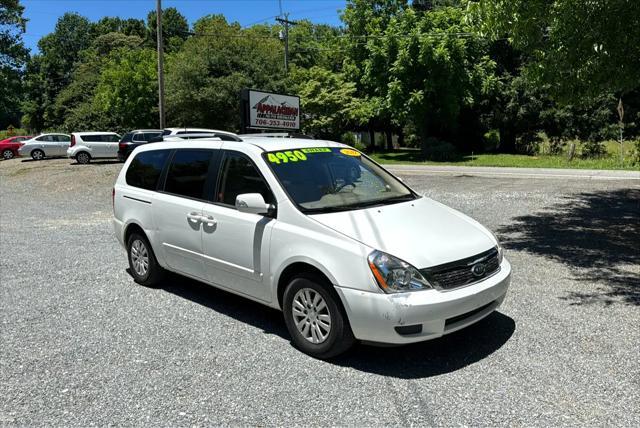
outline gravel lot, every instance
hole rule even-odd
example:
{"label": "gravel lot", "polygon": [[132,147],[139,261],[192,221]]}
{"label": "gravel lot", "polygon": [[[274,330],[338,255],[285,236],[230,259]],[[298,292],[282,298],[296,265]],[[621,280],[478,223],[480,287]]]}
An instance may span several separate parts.
{"label": "gravel lot", "polygon": [[63,159],[34,162],[17,159],[0,162],[0,353],[0,425],[380,425],[595,425],[640,426],[640,329],[640,181],[488,177],[448,174],[404,174],[405,180],[417,190],[473,216],[499,234],[514,268],[513,285],[502,309],[475,326],[435,341],[398,348],[378,348],[362,345],[331,363],[312,359],[292,348],[279,312],[181,277],[170,277],[160,290],[136,286],[126,272],[126,254],[118,245],[111,231],[111,187],[121,164],[109,162],[80,166]]}

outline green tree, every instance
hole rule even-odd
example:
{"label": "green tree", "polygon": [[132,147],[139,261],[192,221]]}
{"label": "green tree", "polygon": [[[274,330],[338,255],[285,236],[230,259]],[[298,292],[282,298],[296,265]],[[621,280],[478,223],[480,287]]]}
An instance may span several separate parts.
{"label": "green tree", "polygon": [[633,0],[595,0],[586,2],[571,0],[482,0],[470,4],[471,16],[475,18],[482,34],[496,39],[507,36],[515,47],[527,55],[525,70],[528,77],[540,84],[546,84],[555,98],[567,103],[579,104],[587,98],[609,93],[620,96],[640,87],[640,2]]}
{"label": "green tree", "polygon": [[23,17],[24,8],[18,0],[1,0],[0,5],[0,128],[4,129],[8,124],[19,125],[21,96],[23,92],[22,83],[22,69],[28,57],[28,52],[24,46],[22,36],[25,31],[26,21]]}
{"label": "green tree", "polygon": [[344,132],[358,122],[361,106],[360,100],[355,97],[355,83],[347,81],[343,74],[332,72],[316,65],[308,69],[296,67],[292,69],[291,77],[294,92],[301,97],[301,109],[306,117],[303,122],[303,131],[320,138],[339,140]]}
{"label": "green tree", "polygon": [[[177,51],[189,35],[189,26],[185,17],[176,10],[173,6],[162,10],[162,31],[164,51],[169,52]],[[148,31],[147,36],[150,45],[155,47],[157,42],[157,15],[155,9],[147,15],[147,27]]]}
{"label": "green tree", "polygon": [[187,40],[179,51],[169,57],[167,65],[167,121],[174,126],[199,126],[213,128],[235,130],[239,129],[239,95],[242,88],[250,87],[276,91],[286,91],[282,61],[277,60],[283,56],[282,46],[276,35],[263,26],[253,29],[242,29],[238,23],[229,24],[221,14],[203,18],[195,23],[195,35]]}
{"label": "green tree", "polygon": [[134,128],[151,127],[157,125],[157,74],[156,65],[157,57],[154,50],[148,49],[140,49],[136,50],[124,49],[119,49],[112,52],[104,63],[95,92],[94,101],[94,109],[99,114],[105,115],[108,121],[105,125],[118,131],[127,131]]}
{"label": "green tree", "polygon": [[[38,43],[40,54],[32,57],[32,61],[36,61],[38,65],[28,68],[33,72],[39,72],[40,76],[27,76],[33,91],[39,91],[43,94],[37,96],[41,102],[37,104],[29,101],[23,105],[25,115],[27,116],[32,127],[36,124],[45,128],[55,128],[63,122],[64,118],[56,114],[54,106],[57,95],[70,83],[74,69],[78,64],[81,57],[80,53],[89,47],[92,41],[92,25],[89,20],[75,13],[67,13],[58,20],[54,32],[42,38]],[[40,84],[39,89],[32,86],[36,84]]]}
{"label": "green tree", "polygon": [[421,13],[408,9],[391,20],[385,33],[380,55],[390,60],[387,101],[392,115],[398,121],[412,120],[424,143],[430,135],[450,141],[457,141],[461,110],[472,106],[488,94],[496,84],[495,63],[488,57],[486,46],[476,37],[467,36],[470,30],[465,21],[464,11],[458,8],[443,7],[426,13]]}

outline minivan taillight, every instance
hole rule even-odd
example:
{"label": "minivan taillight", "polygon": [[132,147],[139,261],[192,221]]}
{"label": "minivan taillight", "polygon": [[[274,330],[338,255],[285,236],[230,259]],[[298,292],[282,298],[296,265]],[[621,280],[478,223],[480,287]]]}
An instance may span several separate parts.
{"label": "minivan taillight", "polygon": [[72,134],[71,137],[70,147],[73,147],[76,143],[76,139],[75,135]]}

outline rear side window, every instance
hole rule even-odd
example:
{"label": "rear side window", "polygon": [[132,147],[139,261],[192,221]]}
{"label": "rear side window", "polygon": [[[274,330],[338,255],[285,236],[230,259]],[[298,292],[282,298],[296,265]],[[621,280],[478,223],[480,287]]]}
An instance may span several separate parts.
{"label": "rear side window", "polygon": [[70,142],[70,136],[64,135],[56,135],[54,141],[63,142]]}
{"label": "rear side window", "polygon": [[173,157],[167,174],[164,191],[181,196],[199,199],[205,199],[205,185],[211,160],[213,156],[213,150],[178,150]]}
{"label": "rear side window", "polygon": [[133,133],[127,133],[121,138],[120,142],[124,143],[132,141]]}
{"label": "rear side window", "polygon": [[228,205],[235,206],[236,197],[240,194],[249,193],[261,193],[266,203],[274,203],[274,198],[268,186],[259,172],[250,160],[245,156],[236,152],[227,152],[222,169],[222,178],[218,194],[218,202]]}
{"label": "rear side window", "polygon": [[100,141],[107,142],[118,142],[120,138],[118,135],[108,134],[104,135],[99,136],[103,139]]}
{"label": "rear side window", "polygon": [[158,181],[166,161],[170,152],[169,150],[158,150],[156,151],[147,151],[137,154],[131,163],[125,177],[126,181],[128,185],[149,190],[156,190]]}

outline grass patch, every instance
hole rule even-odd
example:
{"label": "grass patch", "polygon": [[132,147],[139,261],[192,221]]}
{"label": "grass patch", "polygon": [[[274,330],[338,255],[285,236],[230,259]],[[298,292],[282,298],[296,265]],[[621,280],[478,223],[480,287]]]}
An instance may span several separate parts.
{"label": "grass patch", "polygon": [[447,161],[434,161],[426,160],[420,151],[416,149],[401,149],[393,152],[383,153],[376,153],[369,155],[376,161],[383,164],[402,164],[443,165],[509,167],[546,168],[587,169],[618,170],[640,170],[639,166],[631,164],[631,155],[630,148],[625,154],[625,162],[621,166],[619,155],[619,146],[611,147],[610,156],[594,159],[587,159],[575,158],[568,162],[566,155],[529,155],[507,154],[489,154],[461,155],[458,159]]}

